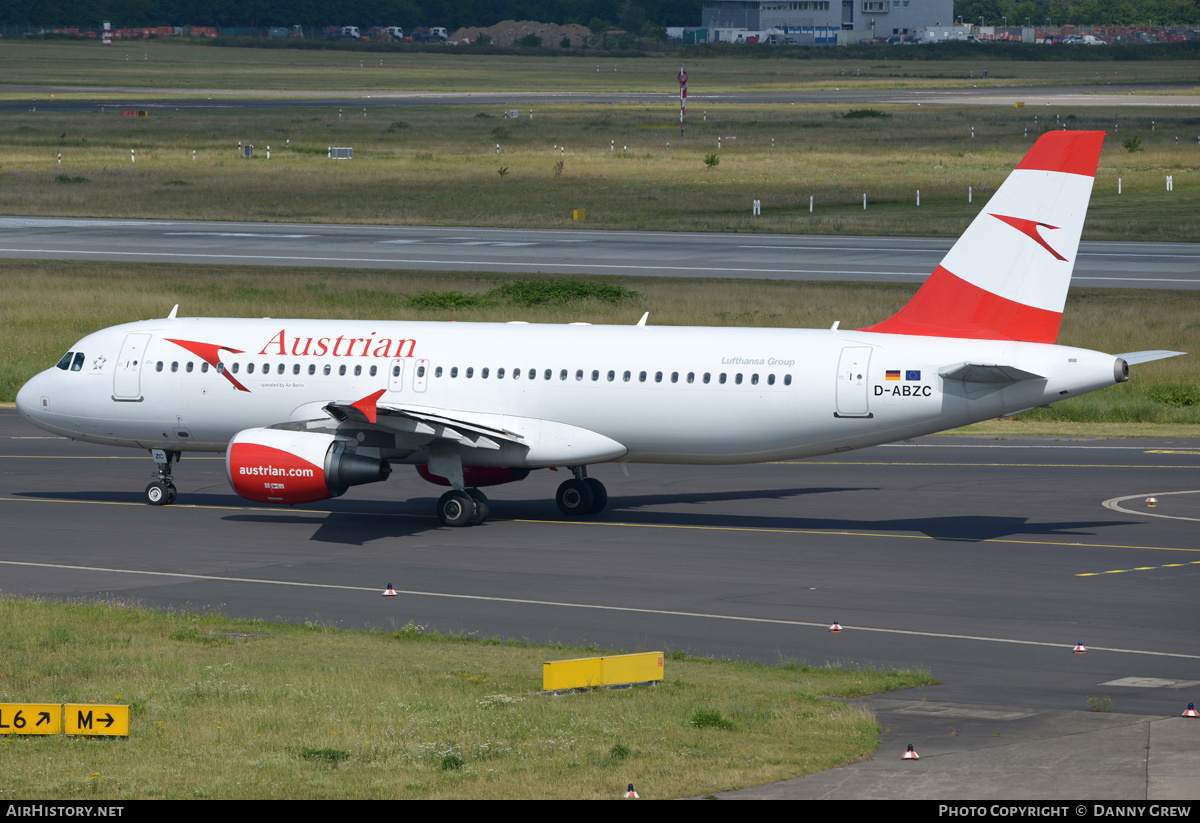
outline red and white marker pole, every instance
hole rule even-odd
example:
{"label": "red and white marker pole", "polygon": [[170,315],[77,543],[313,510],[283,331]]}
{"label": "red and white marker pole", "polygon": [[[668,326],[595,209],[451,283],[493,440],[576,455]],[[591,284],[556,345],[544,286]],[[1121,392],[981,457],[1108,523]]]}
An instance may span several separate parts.
{"label": "red and white marker pole", "polygon": [[683,136],[684,118],[686,106],[687,90],[688,75],[681,64],[680,71],[678,75],[678,79],[680,86],[680,99],[681,103],[680,116],[680,131],[681,139]]}

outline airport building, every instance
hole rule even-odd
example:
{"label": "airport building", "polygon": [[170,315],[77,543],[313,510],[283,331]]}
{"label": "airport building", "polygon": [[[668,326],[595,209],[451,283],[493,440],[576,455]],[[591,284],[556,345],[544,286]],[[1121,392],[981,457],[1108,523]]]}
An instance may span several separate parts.
{"label": "airport building", "polygon": [[709,32],[708,40],[722,42],[789,42],[802,45],[843,43],[895,36],[916,40],[927,27],[950,27],[954,23],[953,0],[703,0],[701,26]]}

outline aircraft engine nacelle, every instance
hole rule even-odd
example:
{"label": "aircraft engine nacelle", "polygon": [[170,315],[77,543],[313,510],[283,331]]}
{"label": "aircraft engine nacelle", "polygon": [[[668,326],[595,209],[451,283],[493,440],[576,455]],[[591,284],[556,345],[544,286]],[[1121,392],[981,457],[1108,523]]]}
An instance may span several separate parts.
{"label": "aircraft engine nacelle", "polygon": [[[523,480],[528,476],[530,470],[523,468],[497,467],[463,466],[465,485],[469,487],[479,487],[496,485]],[[431,483],[442,486],[450,486],[449,480],[441,476],[432,473],[427,465],[422,464],[415,467],[422,478]]]}
{"label": "aircraft engine nacelle", "polygon": [[343,440],[329,434],[272,429],[254,428],[241,431],[230,441],[226,458],[226,472],[231,485],[241,497],[257,502],[294,505],[313,502],[341,495],[351,486],[386,480],[392,471],[387,460],[361,455],[348,448]]}

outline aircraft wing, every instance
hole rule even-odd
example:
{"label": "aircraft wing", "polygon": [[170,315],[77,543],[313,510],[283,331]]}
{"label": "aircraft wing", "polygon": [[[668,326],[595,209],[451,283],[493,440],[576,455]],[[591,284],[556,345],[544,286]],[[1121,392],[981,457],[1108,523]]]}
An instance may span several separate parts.
{"label": "aircraft wing", "polygon": [[600,433],[577,426],[550,420],[379,401],[385,391],[381,390],[357,401],[336,401],[325,404],[321,409],[338,422],[351,421],[396,435],[397,444],[404,442],[420,447],[428,446],[437,441],[453,442],[464,448],[504,451],[505,463],[517,466],[559,466],[616,460],[628,452],[624,445]]}

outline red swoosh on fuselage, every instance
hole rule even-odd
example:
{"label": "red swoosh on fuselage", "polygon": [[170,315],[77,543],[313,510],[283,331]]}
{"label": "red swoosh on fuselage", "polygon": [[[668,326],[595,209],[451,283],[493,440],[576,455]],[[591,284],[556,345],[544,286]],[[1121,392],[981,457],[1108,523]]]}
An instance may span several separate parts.
{"label": "red swoosh on fuselage", "polygon": [[229,347],[208,343],[163,338],[168,342],[178,345],[199,357],[210,365],[232,383],[236,389],[249,393],[248,389],[232,376],[230,372],[221,365],[218,352],[225,351],[235,354],[243,353],[243,350],[236,350]]}

